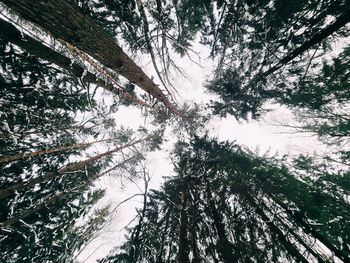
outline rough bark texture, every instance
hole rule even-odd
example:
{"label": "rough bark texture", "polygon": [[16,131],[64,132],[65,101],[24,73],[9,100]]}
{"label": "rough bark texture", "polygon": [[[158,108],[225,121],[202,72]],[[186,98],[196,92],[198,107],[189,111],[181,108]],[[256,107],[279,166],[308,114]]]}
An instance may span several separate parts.
{"label": "rough bark texture", "polygon": [[121,75],[153,96],[164,103],[167,108],[174,113],[179,114],[175,108],[164,94],[158,87],[123,51],[117,44],[114,38],[107,33],[90,18],[83,14],[75,4],[70,0],[33,0],[29,1],[25,0],[1,0],[4,4],[18,13],[23,18],[37,25],[45,31],[50,33],[55,38],[60,39],[88,54],[98,61],[106,67],[111,69]]}
{"label": "rough bark texture", "polygon": [[[71,60],[68,58],[56,52],[48,47],[44,45],[40,42],[26,35],[22,35],[20,31],[14,26],[10,23],[0,19],[0,36],[30,53],[45,60],[49,61],[57,65],[68,72],[77,77],[83,77],[84,70],[79,64],[75,63],[71,64]],[[104,81],[96,79],[94,75],[88,72],[84,77],[85,81],[101,86],[111,91],[114,87],[111,85],[105,85]]]}
{"label": "rough bark texture", "polygon": [[0,19],[0,36],[30,53],[40,58],[51,62],[55,64],[72,75],[78,78],[82,78],[82,81],[86,83],[91,83],[103,88],[125,99],[132,101],[137,105],[144,106],[148,108],[152,108],[152,106],[144,101],[139,99],[125,91],[120,88],[116,88],[113,84],[108,84],[103,80],[98,78],[93,74],[89,72],[86,72],[84,68],[76,62],[72,63],[71,59],[70,59],[48,47],[39,41],[36,40],[27,35],[23,34],[14,26],[10,23]]}

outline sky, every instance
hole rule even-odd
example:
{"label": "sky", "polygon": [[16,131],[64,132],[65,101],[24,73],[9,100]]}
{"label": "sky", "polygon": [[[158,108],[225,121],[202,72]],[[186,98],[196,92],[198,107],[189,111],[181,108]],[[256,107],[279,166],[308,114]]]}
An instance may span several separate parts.
{"label": "sky", "polygon": [[[213,117],[206,127],[210,136],[216,137],[220,140],[235,141],[240,144],[259,154],[263,154],[267,152],[271,155],[279,154],[279,156],[288,155],[306,154],[315,152],[321,154],[326,151],[326,147],[310,134],[304,133],[297,133],[277,125],[281,123],[286,124],[295,124],[292,113],[287,109],[278,105],[270,105],[272,111],[268,113],[260,120],[240,123],[232,117],[223,118]],[[93,263],[98,259],[106,256],[115,247],[124,242],[125,228],[137,214],[135,208],[142,206],[140,195],[120,205],[125,200],[142,191],[142,181],[131,182],[124,178],[121,173],[111,173],[111,176],[103,176],[94,186],[106,189],[106,195],[97,203],[96,209],[110,204],[113,211],[109,217],[108,222],[104,227],[88,245],[76,255],[78,262]],[[181,58],[173,53],[173,58],[178,67],[182,68],[186,77],[173,71],[172,82],[178,93],[175,97],[180,105],[185,102],[202,104],[217,99],[214,95],[207,93],[204,87],[206,80],[210,79],[216,63],[209,56],[209,49],[197,43],[192,48],[196,53],[191,55],[196,64],[186,57]],[[161,148],[163,149],[147,154],[147,167],[151,176],[149,189],[158,189],[166,176],[174,175],[169,154],[176,139],[171,129],[167,129],[165,136],[168,140]],[[143,117],[139,109],[131,107],[121,107],[114,117],[117,125],[136,129],[141,126],[152,127],[148,120]],[[133,57],[135,62],[141,66],[148,76],[153,76],[156,83],[160,83],[148,56],[138,54]],[[107,104],[113,102],[113,96],[102,91],[98,97]]]}
{"label": "sky", "polygon": [[[299,134],[285,128],[276,126],[276,124],[295,124],[296,122],[289,110],[278,105],[271,105],[272,111],[267,114],[260,120],[240,123],[232,117],[222,118],[214,117],[206,127],[210,136],[216,137],[220,140],[235,141],[240,144],[259,154],[268,152],[272,155],[278,154],[278,156],[303,154],[316,152],[321,153],[327,149],[311,134]],[[192,62],[187,57],[179,58],[174,55],[174,59],[178,66],[182,68],[187,77],[174,73],[172,81],[179,94],[176,98],[180,104],[184,102],[193,103],[206,103],[211,99],[215,99],[215,96],[206,92],[204,86],[206,80],[210,78],[216,61],[209,59],[209,49],[197,43],[193,48],[198,54],[193,56],[197,63]],[[97,238],[93,240],[81,251],[77,257],[78,262],[91,263],[107,255],[116,246],[120,245],[124,241],[125,227],[136,215],[136,208],[142,205],[140,196],[131,199],[121,205],[111,214],[107,224]],[[163,181],[165,176],[174,175],[169,153],[176,138],[169,128],[166,132],[165,138],[170,139],[162,146],[162,150],[150,153],[147,157],[147,166],[152,177],[149,189],[158,189]],[[122,202],[140,191],[137,185],[114,175],[115,176],[105,176],[96,185],[106,189],[106,195],[96,206],[100,207],[110,203],[112,208],[117,206]],[[140,109],[127,107],[120,109],[115,117],[116,123],[135,129],[145,124],[145,120],[140,114]],[[157,84],[156,75],[148,58],[144,56],[138,56],[133,59],[140,65],[147,75],[154,77]],[[142,188],[142,180],[136,183]],[[146,119],[146,129],[150,126]]]}

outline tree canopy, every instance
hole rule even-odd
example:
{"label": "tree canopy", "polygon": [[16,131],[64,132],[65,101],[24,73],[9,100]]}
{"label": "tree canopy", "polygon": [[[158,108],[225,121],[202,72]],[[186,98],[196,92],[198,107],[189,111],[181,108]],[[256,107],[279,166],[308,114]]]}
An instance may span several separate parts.
{"label": "tree canopy", "polygon": [[[80,257],[111,223],[112,217],[127,202],[126,212],[136,215],[124,229],[125,239],[114,244],[115,248],[98,256],[98,262],[169,262],[187,263],[212,262],[350,262],[350,256],[350,144],[350,2],[346,0],[291,1],[281,0],[112,0],[62,0],[48,1],[0,0],[0,194],[0,251],[3,262],[85,262],[95,251],[88,251],[89,256],[84,260]],[[264,126],[264,118],[269,112],[284,108],[296,122],[288,123],[282,115],[277,121],[280,129],[314,136],[328,151],[300,152],[296,155],[260,154],[235,141],[222,140],[216,133],[219,122],[232,116],[238,121],[231,125],[247,122],[257,122]],[[184,79],[199,79],[194,75],[187,75],[192,66],[202,69],[209,65],[213,71],[202,81],[197,97],[211,97],[201,104],[188,99]],[[150,158],[153,154],[171,159],[173,172],[153,179],[151,166],[162,169],[160,160]],[[106,202],[108,196],[122,195],[125,185],[134,186],[125,200]],[[103,184],[105,178],[121,185],[119,190]],[[140,201],[134,207],[132,200]]]}

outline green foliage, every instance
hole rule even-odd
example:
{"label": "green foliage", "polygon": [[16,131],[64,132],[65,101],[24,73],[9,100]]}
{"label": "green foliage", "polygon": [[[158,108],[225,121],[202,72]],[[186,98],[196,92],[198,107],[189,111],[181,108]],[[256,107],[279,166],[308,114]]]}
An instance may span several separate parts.
{"label": "green foliage", "polygon": [[[261,1],[248,4],[248,7],[233,6],[233,13],[241,10],[239,16],[231,19],[236,35],[227,41],[222,43],[221,54],[223,59],[216,75],[208,84],[207,88],[220,96],[221,101],[213,103],[214,113],[223,116],[230,114],[238,118],[246,119],[249,114],[254,118],[259,118],[264,109],[265,103],[270,100],[287,105],[294,108],[305,108],[318,109],[336,102],[344,105],[348,100],[348,77],[347,48],[339,58],[334,58],[333,65],[325,63],[322,72],[310,73],[316,67],[319,62],[316,58],[328,52],[333,39],[322,33],[329,24],[326,20],[328,16],[341,20],[341,16],[346,16],[350,5],[345,1],[296,1],[292,3],[281,0],[275,1]],[[344,26],[328,31],[343,36],[348,35],[348,27]],[[323,43],[325,47],[321,53]],[[229,17],[228,13],[224,18]]]}
{"label": "green foliage", "polygon": [[97,1],[85,0],[74,0],[80,6],[84,13],[92,17],[104,28],[110,32],[110,34],[115,35],[115,34],[120,35],[125,39],[132,49],[136,50],[140,48],[145,44],[141,37],[141,20],[136,10],[136,6],[135,1],[125,0],[101,0]]}
{"label": "green foliage", "polygon": [[[189,142],[179,141],[176,145],[172,156],[177,176],[168,177],[160,190],[151,190],[144,198],[143,208],[137,210],[137,222],[128,229],[127,241],[100,262],[228,262],[302,262],[336,260],[349,261],[350,227],[349,201],[350,181],[348,168],[333,169],[326,163],[317,163],[311,156],[301,156],[294,160],[293,169],[281,160],[253,155],[237,144],[197,136],[203,133],[212,116],[198,105],[183,105],[181,119],[171,118],[171,113],[146,95],[140,97],[159,107],[153,114],[153,124],[161,128],[151,133],[143,151],[161,150],[167,125],[171,125],[179,139],[191,138]],[[349,0],[300,1],[270,0],[254,1],[234,0],[157,0],[141,1],[145,10],[146,20],[135,1],[121,0],[75,0],[84,13],[133,51],[153,53],[154,66],[159,65],[160,73],[169,84],[170,69],[177,66],[172,59],[174,52],[182,56],[191,54],[192,43],[199,39],[200,43],[210,48],[210,57],[219,62],[213,76],[206,84],[206,89],[220,97],[211,103],[212,114],[222,117],[232,115],[238,120],[258,119],[266,112],[265,105],[270,102],[282,104],[294,110],[303,125],[302,129],[315,133],[329,145],[346,145],[349,141],[350,121],[349,110],[350,46],[346,46],[339,55],[331,57],[330,52],[335,42],[333,36],[342,38],[349,36]],[[68,165],[92,156],[81,148],[0,164],[0,192],[17,185],[24,186],[0,199],[0,235],[2,260],[9,262],[73,262],[73,254],[81,249],[101,230],[109,211],[109,207],[96,211],[81,227],[76,225],[103,195],[104,191],[91,189],[92,182],[109,171],[109,164],[115,161],[110,154],[65,173],[59,171]],[[112,138],[105,146],[119,147],[139,139],[134,131],[124,128],[116,130],[112,115],[120,103],[129,107],[129,102],[121,100],[109,107],[96,103],[90,95],[90,88],[49,61],[44,61],[11,44],[5,39],[0,39],[0,120],[2,124],[0,138],[0,155],[6,156],[76,144],[82,140],[104,138],[106,134]],[[138,149],[130,163],[120,165],[137,179],[140,173],[135,168],[135,164],[146,157]],[[344,147],[335,161],[345,167],[349,162],[349,151]],[[322,254],[317,246],[319,241],[332,252],[332,256]],[[137,95],[133,82],[122,87],[131,95]],[[83,124],[75,121],[86,113],[95,117]],[[145,127],[138,130],[144,139],[149,133]]]}
{"label": "green foliage", "polygon": [[[153,191],[148,195],[145,213],[137,225],[130,229],[127,242],[116,250],[113,254],[99,262],[177,262],[180,252],[181,226],[186,228],[185,250],[191,262],[204,262],[203,259],[215,262],[279,262],[283,260],[294,260],[306,262],[312,257],[323,258],[322,254],[317,253],[311,241],[315,238],[319,239],[339,257],[345,260],[349,255],[344,246],[349,240],[349,227],[347,223],[350,217],[348,206],[345,202],[333,197],[316,186],[310,185],[298,179],[278,160],[257,157],[249,154],[240,147],[228,142],[222,143],[206,138],[195,138],[189,143],[178,142],[174,154],[174,163],[177,176],[168,178],[159,191]],[[309,162],[305,159],[298,161],[298,166],[306,168]],[[186,221],[180,220],[182,208],[185,204]],[[305,240],[300,233],[300,228],[309,236]],[[308,250],[309,256],[301,253],[301,248]],[[333,223],[333,218],[337,218],[337,224]],[[180,198],[185,195],[185,203]]]}
{"label": "green foliage", "polygon": [[[28,188],[11,194],[0,200],[1,242],[1,250],[2,260],[9,262],[24,262],[31,261],[44,262],[48,261],[65,262],[73,256],[73,249],[69,252],[65,247],[64,243],[72,237],[70,230],[78,219],[103,195],[103,191],[91,191],[88,184],[84,185],[89,174],[96,174],[101,169],[99,164],[89,167],[84,171],[78,171],[65,175],[54,176],[51,180],[43,179],[50,174],[56,174],[59,169],[69,162],[70,158],[79,156],[82,151],[72,150],[17,161],[1,164],[0,171],[0,180],[1,190],[14,185],[24,185],[34,179],[43,178]],[[76,113],[86,112],[93,104],[89,102],[85,89],[79,85],[75,79],[65,74],[48,62],[43,61],[9,43],[5,39],[1,39],[0,57],[2,74],[0,78],[1,86],[1,104],[0,119],[3,124],[0,141],[1,155],[5,156],[45,149],[53,148],[77,143],[77,135],[81,136],[91,134],[91,130],[78,125],[75,120]]]}

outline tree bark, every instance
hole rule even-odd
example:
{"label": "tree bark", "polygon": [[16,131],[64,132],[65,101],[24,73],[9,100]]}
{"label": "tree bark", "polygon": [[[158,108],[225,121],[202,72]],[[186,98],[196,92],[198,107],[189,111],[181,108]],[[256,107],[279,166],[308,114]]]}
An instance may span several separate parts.
{"label": "tree bark", "polygon": [[112,84],[108,84],[103,80],[98,78],[93,74],[85,70],[79,63],[73,62],[68,58],[52,49],[46,46],[41,42],[34,39],[27,35],[23,34],[14,26],[10,23],[0,19],[0,36],[30,53],[40,58],[51,62],[55,64],[72,75],[78,78],[82,78],[82,81],[86,83],[91,83],[103,88],[125,99],[132,101],[137,105],[144,106],[148,108],[152,108],[152,106],[144,101],[134,96],[120,88]]}
{"label": "tree bark", "polygon": [[124,77],[147,92],[160,101],[173,113],[180,115],[180,114],[156,84],[143,72],[141,68],[134,63],[123,51],[114,38],[107,33],[89,17],[83,14],[75,4],[70,0],[33,0],[29,1],[25,0],[1,0],[4,4],[18,13],[23,18],[35,24],[50,34],[55,38],[63,41],[91,56],[105,66]]}
{"label": "tree bark", "polygon": [[[22,35],[20,31],[14,26],[10,23],[1,19],[0,20],[0,36],[30,53],[40,58],[53,63],[72,74],[76,77],[83,77],[84,70],[79,64],[75,62],[72,65],[70,59],[46,46],[42,43],[24,34]],[[113,85],[106,85],[109,87],[104,87],[106,86],[104,81],[96,79],[96,77],[88,71],[84,78],[85,81],[91,83],[101,86],[109,90],[113,89]]]}
{"label": "tree bark", "polygon": [[179,256],[178,254],[179,263],[189,263],[188,250],[187,245],[188,247],[187,234],[187,225],[186,204],[186,194],[184,191],[180,192],[180,208],[181,206],[180,215],[180,221],[179,242]]}

